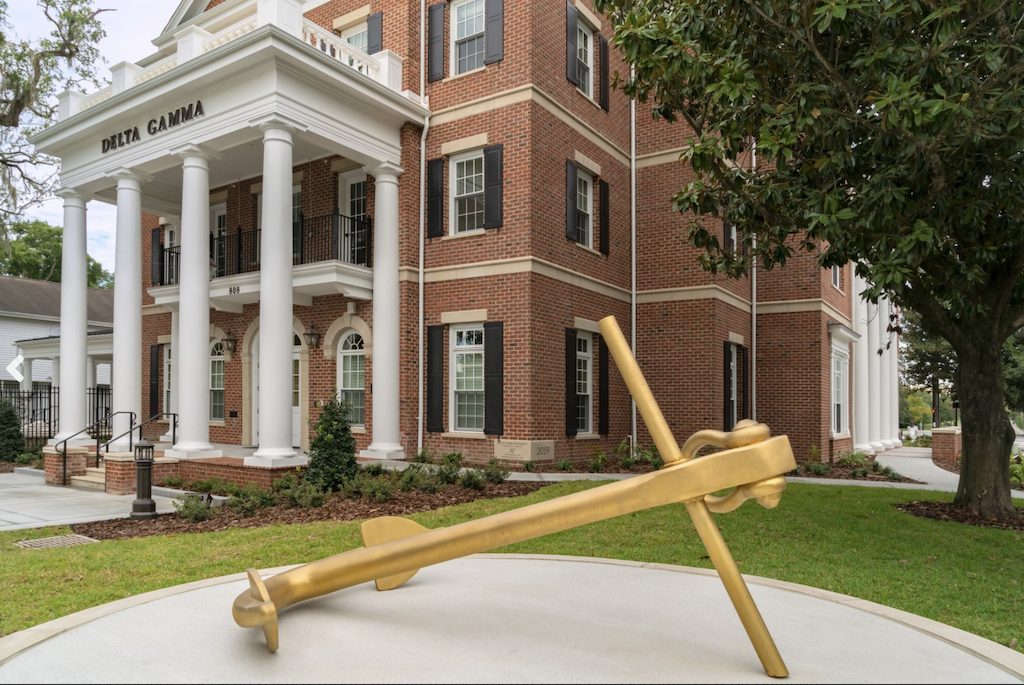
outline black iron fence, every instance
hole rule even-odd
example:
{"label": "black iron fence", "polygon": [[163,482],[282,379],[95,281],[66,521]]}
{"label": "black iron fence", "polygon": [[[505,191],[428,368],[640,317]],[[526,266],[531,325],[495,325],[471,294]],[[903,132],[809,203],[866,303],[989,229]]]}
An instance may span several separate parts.
{"label": "black iron fence", "polygon": [[20,420],[22,431],[29,449],[43,445],[57,434],[58,426],[58,388],[54,386],[46,386],[27,391],[8,387],[0,389],[0,401],[10,402]]}
{"label": "black iron fence", "polygon": [[90,434],[94,438],[106,438],[110,436],[112,427],[109,421],[102,423],[99,423],[111,415],[112,399],[111,388],[103,386],[87,389],[87,408],[86,423],[90,425],[99,424]]}
{"label": "black iron fence", "polygon": [[[372,267],[372,224],[369,219],[363,220],[342,215],[336,210],[330,214],[312,218],[303,218],[293,224],[292,235],[293,265],[312,264],[335,260],[366,267]],[[261,230],[253,229],[210,238],[210,278],[215,278],[260,271]],[[154,274],[159,274],[159,285],[179,284],[181,254],[179,245],[154,252],[152,269]]]}

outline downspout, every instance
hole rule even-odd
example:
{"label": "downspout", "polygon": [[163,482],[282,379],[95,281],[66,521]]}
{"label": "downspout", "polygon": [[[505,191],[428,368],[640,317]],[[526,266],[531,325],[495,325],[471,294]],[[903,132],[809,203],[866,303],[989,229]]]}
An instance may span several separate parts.
{"label": "downspout", "polygon": [[[752,327],[751,338],[751,419],[757,421],[757,301],[757,263],[756,254],[752,256],[751,277],[751,323]],[[757,166],[756,155],[756,140],[752,143],[751,158],[751,164],[752,172],[756,173]],[[757,241],[755,235],[752,239],[752,253],[756,252]]]}
{"label": "downspout", "polygon": [[[637,354],[637,210],[636,139],[636,101],[634,97],[631,101],[631,247],[631,346],[634,359]],[[638,432],[637,406],[635,400],[631,400],[631,434],[633,447],[637,446]],[[635,65],[631,65],[630,77],[635,79]]]}
{"label": "downspout", "polygon": [[[424,332],[425,320],[424,291],[425,279],[424,270],[425,266],[426,156],[426,145],[431,119],[429,112],[424,118],[424,125],[420,145],[420,190],[419,225],[420,231],[418,273],[418,406],[417,433],[417,452],[423,451],[424,429],[423,423],[424,411]],[[426,107],[427,101],[425,92],[426,78],[426,0],[421,3],[420,96],[420,104]]]}

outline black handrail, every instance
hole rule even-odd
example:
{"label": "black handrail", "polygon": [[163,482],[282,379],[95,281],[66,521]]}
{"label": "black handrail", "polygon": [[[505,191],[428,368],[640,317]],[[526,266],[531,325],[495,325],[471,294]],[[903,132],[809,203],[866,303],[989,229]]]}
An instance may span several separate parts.
{"label": "black handrail", "polygon": [[[63,469],[62,478],[62,485],[67,485],[66,461],[67,459],[67,445],[68,441],[84,433],[87,433],[101,425],[112,420],[114,416],[125,414],[129,414],[131,418],[131,424],[134,426],[137,416],[134,412],[126,411],[109,413],[102,419],[92,424],[54,445],[55,451],[63,445],[62,458],[62,465]],[[100,440],[98,432],[96,435],[97,447],[96,453],[97,457],[97,467],[100,457]]]}
{"label": "black handrail", "polygon": [[[111,444],[126,436],[129,436],[129,452],[134,452],[134,431],[139,430],[140,441],[142,438],[142,428],[157,420],[167,417],[174,417],[171,422],[172,434],[172,445],[176,443],[176,431],[178,420],[178,414],[165,412],[156,414],[145,421],[137,425],[133,423],[133,427],[128,431],[110,440],[101,447],[109,455],[109,448]],[[99,454],[99,445],[97,449],[97,454]]]}

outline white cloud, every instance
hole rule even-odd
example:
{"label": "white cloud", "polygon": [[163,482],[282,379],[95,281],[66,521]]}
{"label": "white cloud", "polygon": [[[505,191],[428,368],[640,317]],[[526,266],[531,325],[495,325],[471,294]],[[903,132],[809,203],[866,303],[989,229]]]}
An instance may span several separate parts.
{"label": "white cloud", "polygon": [[[98,44],[107,67],[126,61],[135,62],[153,53],[155,49],[152,42],[161,32],[179,4],[179,0],[97,0],[96,7],[115,10],[98,15],[108,35]],[[88,220],[88,252],[109,271],[114,271],[116,208],[110,204],[94,201],[89,203]],[[49,33],[50,26],[36,4],[27,0],[16,0],[9,9],[9,20],[20,38],[35,40]],[[30,217],[47,221],[55,225],[63,225],[63,210],[61,200],[54,198],[27,212]],[[109,77],[109,73],[101,68],[101,76]]]}

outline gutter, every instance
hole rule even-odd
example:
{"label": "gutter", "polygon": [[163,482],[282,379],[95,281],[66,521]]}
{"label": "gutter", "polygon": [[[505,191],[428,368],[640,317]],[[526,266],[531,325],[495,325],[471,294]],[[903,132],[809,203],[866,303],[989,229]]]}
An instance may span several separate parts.
{"label": "gutter", "polygon": [[[755,254],[752,259],[751,276],[751,385],[750,393],[751,397],[751,419],[757,421],[757,306],[758,302],[757,291],[757,260]],[[751,169],[755,174],[757,169],[756,146],[756,140],[752,143],[751,158]],[[757,249],[756,235],[752,240],[752,252]]]}
{"label": "gutter", "polygon": [[[636,101],[634,97],[631,101],[631,146],[630,155],[631,177],[631,348],[635,359],[637,354],[637,201],[637,165],[636,142]],[[636,401],[631,397],[631,433],[632,443],[635,450],[638,440],[638,422]],[[631,78],[635,77],[635,66],[631,65],[630,74]]]}
{"label": "gutter", "polygon": [[424,377],[425,295],[425,252],[426,230],[425,223],[426,201],[426,146],[431,120],[425,92],[426,80],[426,0],[421,1],[420,33],[420,103],[426,112],[424,116],[424,126],[420,143],[420,182],[419,223],[420,237],[419,241],[418,282],[418,381],[417,454],[423,450],[424,432],[424,406],[425,402]]}

